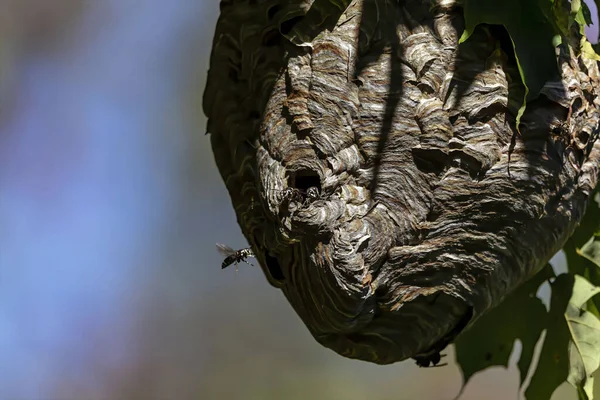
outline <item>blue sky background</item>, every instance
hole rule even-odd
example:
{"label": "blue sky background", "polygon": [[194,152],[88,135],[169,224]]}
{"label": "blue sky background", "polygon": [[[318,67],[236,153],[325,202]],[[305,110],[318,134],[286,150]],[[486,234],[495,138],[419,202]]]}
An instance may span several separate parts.
{"label": "blue sky background", "polygon": [[[0,6],[0,78],[0,264],[0,399],[48,400],[127,399],[345,399],[450,399],[459,391],[460,373],[455,366],[425,370],[409,362],[383,367],[344,359],[317,344],[278,291],[268,286],[259,268],[220,269],[221,257],[215,250],[215,241],[241,248],[245,245],[228,198],[213,161],[200,104],[218,6],[218,1],[105,0],[91,3],[79,0],[3,0]],[[512,399],[517,390],[518,374],[514,367],[507,371],[496,368],[475,377],[462,399]],[[567,388],[555,394],[554,399],[568,399],[572,391]]]}

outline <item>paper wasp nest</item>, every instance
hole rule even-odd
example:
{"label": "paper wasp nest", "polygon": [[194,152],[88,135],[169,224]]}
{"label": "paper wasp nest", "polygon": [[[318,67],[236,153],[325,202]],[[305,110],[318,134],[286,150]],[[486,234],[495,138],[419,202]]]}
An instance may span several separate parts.
{"label": "paper wasp nest", "polygon": [[580,220],[597,179],[600,154],[599,131],[600,81],[596,63],[575,56],[569,46],[560,47],[559,61],[563,81],[547,82],[539,99],[528,104],[518,135],[514,121],[524,93],[508,36],[500,27],[480,27],[466,43],[457,44],[464,27],[462,9],[451,1],[354,1],[348,5],[333,1],[230,0],[221,2],[204,102],[215,159],[231,197],[239,223],[270,284],[280,288],[317,341],[343,355],[384,364],[415,357],[423,366],[438,361],[437,355],[466,326],[538,270],[560,249]]}

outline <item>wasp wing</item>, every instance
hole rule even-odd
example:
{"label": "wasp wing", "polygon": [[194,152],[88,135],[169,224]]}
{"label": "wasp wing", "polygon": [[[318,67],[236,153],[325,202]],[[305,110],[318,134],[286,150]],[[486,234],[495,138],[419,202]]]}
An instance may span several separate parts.
{"label": "wasp wing", "polygon": [[235,254],[237,252],[229,246],[228,246],[224,244],[217,243],[216,245],[218,252],[227,257]]}

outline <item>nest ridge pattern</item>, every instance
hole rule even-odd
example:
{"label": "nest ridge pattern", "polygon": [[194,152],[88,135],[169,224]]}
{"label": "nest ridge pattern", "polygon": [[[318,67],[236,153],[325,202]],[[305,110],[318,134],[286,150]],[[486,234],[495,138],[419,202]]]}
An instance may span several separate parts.
{"label": "nest ridge pattern", "polygon": [[466,43],[457,44],[464,25],[461,6],[452,1],[404,1],[369,0],[348,2],[256,0],[221,1],[204,104],[215,160],[231,197],[239,223],[270,283],[280,288],[317,341],[343,355],[383,364],[438,353],[475,319],[536,272],[559,250],[578,224],[597,181],[600,156],[600,77],[597,63],[577,56],[567,44],[561,45],[557,56],[562,77],[546,84],[539,98],[528,104],[518,133],[514,122],[524,91],[508,37],[500,27],[480,26]]}

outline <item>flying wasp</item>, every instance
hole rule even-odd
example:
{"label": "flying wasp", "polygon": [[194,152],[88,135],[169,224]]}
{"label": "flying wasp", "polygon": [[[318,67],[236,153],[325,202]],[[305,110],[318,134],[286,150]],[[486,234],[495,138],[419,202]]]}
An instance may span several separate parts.
{"label": "flying wasp", "polygon": [[217,243],[216,245],[217,249],[220,253],[226,257],[222,264],[222,269],[226,268],[232,264],[235,264],[237,272],[238,268],[238,263],[244,262],[252,266],[254,265],[246,260],[247,258],[255,256],[251,248],[246,248],[238,250],[235,250],[230,247],[226,245]]}

